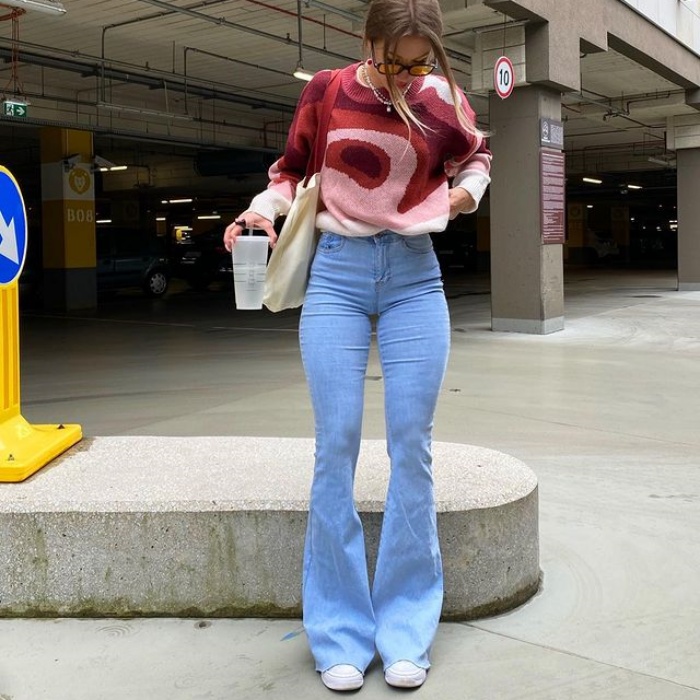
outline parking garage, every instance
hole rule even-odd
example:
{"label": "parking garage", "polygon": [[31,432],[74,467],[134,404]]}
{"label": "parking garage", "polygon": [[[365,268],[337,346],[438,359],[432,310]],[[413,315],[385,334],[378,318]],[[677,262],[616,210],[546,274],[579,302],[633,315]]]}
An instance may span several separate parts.
{"label": "parking garage", "polygon": [[[0,697],[27,700],[42,697],[172,699],[322,697],[299,619],[230,619],[232,595],[211,604],[210,592],[257,568],[236,564],[252,560],[272,571],[265,584],[296,555],[282,538],[271,548],[235,539],[225,523],[241,502],[242,482],[257,484],[257,502],[296,501],[286,479],[310,466],[314,427],[299,356],[296,312],[236,312],[228,280],[201,286],[172,275],[164,295],[157,285],[104,288],[104,252],[155,242],[150,261],[202,245],[233,214],[265,183],[265,168],[279,152],[301,84],[290,72],[333,67],[360,56],[358,36],[364,2],[63,0],[64,14],[37,9],[56,0],[17,0],[27,14],[0,22],[5,107],[0,122],[0,164],[17,175],[29,207],[30,255],[38,259],[39,293],[21,306],[23,414],[37,427],[81,425],[85,439],[25,484],[0,484],[2,614],[51,614],[44,596],[27,602],[36,590],[65,593],[88,615],[102,615],[116,598],[118,619],[0,619]],[[436,416],[435,440],[486,446],[522,459],[538,475],[541,590],[531,601],[506,615],[440,625],[427,697],[635,699],[689,700],[698,696],[698,465],[697,396],[700,338],[697,283],[697,15],[696,0],[445,2],[451,55],[497,156],[490,202],[433,238],[443,266],[452,325],[452,355]],[[542,232],[540,158],[565,153],[566,229]],[[365,437],[378,444],[384,436],[382,368],[374,353],[367,368]],[[192,592],[176,618],[124,618],[124,601]],[[491,89],[491,65],[502,52],[511,57],[519,82],[505,101]],[[155,578],[125,573],[124,562],[164,565]],[[391,697],[376,667],[366,678],[371,698]],[[543,124],[562,128],[564,144],[544,143]],[[293,445],[304,444],[304,456],[295,463]],[[183,584],[182,572],[196,580],[193,590]]]}
{"label": "parking garage", "polygon": [[[205,288],[226,272],[215,237],[266,183],[266,170],[283,149],[294,106],[304,83],[293,74],[335,68],[361,58],[362,0],[306,1],[227,0],[107,2],[103,0],[39,0],[32,6],[18,0],[1,11],[0,47],[3,111],[0,121],[0,160],[19,180],[28,208],[29,240],[26,285],[32,289],[28,303],[65,310],[96,307],[104,290],[137,285],[153,296],[186,286]],[[695,1],[656,3],[599,0],[591,4],[501,0],[445,0],[446,43],[455,73],[477,112],[479,126],[490,135],[495,164],[490,192],[477,214],[461,217],[433,238],[447,278],[489,275],[494,329],[548,334],[564,326],[563,278],[567,270],[581,267],[658,268],[678,270],[678,289],[694,289],[700,282],[693,187],[698,175],[700,64],[697,53],[698,9]],[[561,237],[545,238],[543,231],[541,152],[564,153],[565,206]],[[506,100],[494,91],[493,65],[501,54],[513,61],[515,88]],[[544,144],[540,130],[545,122],[561,127],[562,144]],[[78,175],[85,178],[85,193],[63,194]],[[213,263],[195,275],[186,265],[207,256]]]}

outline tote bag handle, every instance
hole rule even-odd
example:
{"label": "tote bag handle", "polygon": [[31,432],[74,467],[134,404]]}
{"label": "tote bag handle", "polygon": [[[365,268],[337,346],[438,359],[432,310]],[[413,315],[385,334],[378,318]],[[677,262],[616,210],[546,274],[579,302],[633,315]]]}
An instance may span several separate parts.
{"label": "tote bag handle", "polygon": [[342,70],[338,69],[333,71],[323,99],[322,109],[312,155],[307,165],[306,176],[307,178],[315,173],[319,172],[324,161],[327,142],[328,129],[331,115],[340,85],[340,81],[339,77]]}

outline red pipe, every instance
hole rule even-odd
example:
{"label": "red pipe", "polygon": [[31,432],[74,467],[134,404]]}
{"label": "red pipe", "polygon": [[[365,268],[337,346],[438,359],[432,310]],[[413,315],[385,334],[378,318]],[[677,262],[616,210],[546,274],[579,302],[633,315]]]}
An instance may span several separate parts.
{"label": "red pipe", "polygon": [[[333,30],[340,33],[356,38],[361,38],[361,35],[356,34],[311,18],[303,17],[304,20]],[[267,9],[286,14],[291,16],[297,19],[297,13],[279,8],[259,0],[245,0],[248,2],[255,5],[263,7]]]}

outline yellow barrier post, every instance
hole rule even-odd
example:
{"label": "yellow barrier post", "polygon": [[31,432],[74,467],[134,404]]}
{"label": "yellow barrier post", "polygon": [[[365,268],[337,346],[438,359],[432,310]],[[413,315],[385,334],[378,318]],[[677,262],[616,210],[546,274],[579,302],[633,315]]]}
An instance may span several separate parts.
{"label": "yellow barrier post", "polygon": [[26,211],[20,188],[10,171],[0,165],[0,422],[0,482],[18,482],[26,479],[82,438],[81,425],[31,425],[22,417],[20,409],[19,305],[18,280],[25,262],[27,242],[27,222]]}

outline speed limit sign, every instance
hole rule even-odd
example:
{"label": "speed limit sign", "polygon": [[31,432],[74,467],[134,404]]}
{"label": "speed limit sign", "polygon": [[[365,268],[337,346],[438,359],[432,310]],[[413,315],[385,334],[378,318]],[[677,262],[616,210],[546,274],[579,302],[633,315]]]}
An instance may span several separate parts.
{"label": "speed limit sign", "polygon": [[514,67],[512,62],[507,56],[501,56],[496,62],[494,69],[494,88],[501,99],[505,99],[510,96],[513,90],[515,79]]}

